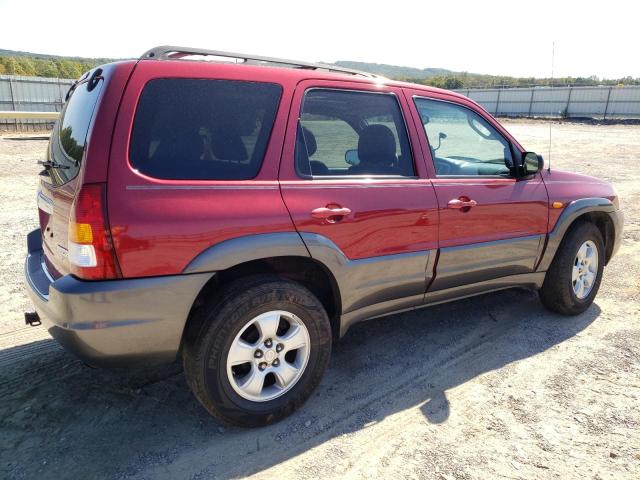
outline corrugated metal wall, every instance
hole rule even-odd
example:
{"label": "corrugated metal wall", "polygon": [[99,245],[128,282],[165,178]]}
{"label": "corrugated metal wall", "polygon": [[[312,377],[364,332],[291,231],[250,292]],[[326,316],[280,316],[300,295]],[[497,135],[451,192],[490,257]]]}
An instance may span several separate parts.
{"label": "corrugated metal wall", "polygon": [[[478,102],[494,115],[515,116],[557,116],[619,119],[626,118],[640,118],[640,86],[621,87],[547,87],[500,89],[467,89],[455,90]],[[61,111],[66,93],[74,80],[35,77],[0,75],[0,110],[29,111]],[[0,130],[28,130],[51,127],[53,122],[42,120],[0,120]]]}
{"label": "corrugated metal wall", "polygon": [[640,86],[611,87],[603,86],[601,87],[549,87],[494,89],[461,89],[456,91],[478,102],[493,115],[513,116],[553,116],[602,118],[609,119],[640,118]]}
{"label": "corrugated metal wall", "polygon": [[[5,75],[0,75],[0,110],[5,111],[61,111],[66,93],[72,84],[74,80],[63,79]],[[52,122],[44,120],[22,120],[0,119],[0,130],[28,130],[51,127]]]}

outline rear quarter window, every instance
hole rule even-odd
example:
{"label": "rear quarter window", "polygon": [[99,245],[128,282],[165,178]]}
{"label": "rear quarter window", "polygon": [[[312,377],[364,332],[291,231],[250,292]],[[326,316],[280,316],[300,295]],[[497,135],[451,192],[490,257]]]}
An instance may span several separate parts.
{"label": "rear quarter window", "polygon": [[256,177],[262,163],[283,89],[279,85],[266,83],[222,80],[178,79],[155,79],[147,83],[141,95],[135,116],[129,152],[131,165],[141,173],[158,179],[207,180],[245,180]]}

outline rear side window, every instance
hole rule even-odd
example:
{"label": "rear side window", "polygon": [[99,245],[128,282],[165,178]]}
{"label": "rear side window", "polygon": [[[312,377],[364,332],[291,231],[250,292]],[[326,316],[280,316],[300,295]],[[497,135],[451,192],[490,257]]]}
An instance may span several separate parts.
{"label": "rear side window", "polygon": [[282,90],[279,85],[253,82],[218,80],[180,79],[157,79],[149,82],[144,88],[136,111],[130,149],[130,160],[133,167],[145,175],[162,179],[203,180],[246,180],[256,176],[262,163],[280,99]]}
{"label": "rear side window", "polygon": [[386,93],[375,93],[355,91],[314,88],[306,92],[303,102],[297,131],[295,155],[296,169],[300,176],[317,178],[343,176],[406,176],[411,177],[415,175],[409,140],[399,105],[394,95]]}
{"label": "rear side window", "polygon": [[63,184],[74,178],[78,173],[86,145],[87,134],[102,87],[103,82],[101,78],[96,85],[89,91],[88,82],[84,82],[76,86],[61,115],[59,122],[52,135],[49,154],[51,160],[59,166],[49,170],[50,177],[55,184]]}

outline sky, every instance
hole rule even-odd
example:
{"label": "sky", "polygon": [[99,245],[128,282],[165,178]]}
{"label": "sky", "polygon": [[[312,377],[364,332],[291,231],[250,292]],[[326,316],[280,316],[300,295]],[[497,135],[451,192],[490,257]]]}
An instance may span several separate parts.
{"label": "sky", "polygon": [[556,77],[597,75],[602,78],[640,77],[640,38],[637,20],[640,16],[640,7],[632,1],[537,1],[453,0],[438,2],[423,0],[368,1],[326,0],[319,2],[264,0],[154,1],[0,0],[0,48],[72,56],[123,58],[137,57],[154,46],[168,44],[265,55],[311,61],[353,60],[423,68],[436,67],[459,71],[500,75],[549,77],[552,69],[552,43],[555,43],[554,73]]}

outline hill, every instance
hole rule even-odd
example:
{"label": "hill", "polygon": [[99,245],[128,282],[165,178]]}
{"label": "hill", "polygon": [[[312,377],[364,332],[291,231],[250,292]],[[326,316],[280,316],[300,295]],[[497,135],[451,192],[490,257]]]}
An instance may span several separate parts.
{"label": "hill", "polygon": [[[470,88],[547,86],[552,83],[550,78],[518,77],[477,74],[465,72],[457,72],[441,68],[419,68],[344,60],[333,62],[334,65],[366,71],[394,79],[449,89]],[[86,71],[98,65],[111,62],[118,59],[102,58],[66,57],[53,55],[0,49],[0,74],[66,78],[76,79]],[[625,77],[618,79],[601,79],[595,75],[588,77],[575,77],[557,78],[552,82],[556,86],[572,85],[579,86],[612,85],[640,85],[640,78]]]}
{"label": "hill", "polygon": [[350,61],[343,60],[334,62],[333,65],[365,71],[384,76],[388,78],[407,78],[424,79],[440,75],[451,75],[457,73],[446,69],[440,68],[427,68],[421,69],[412,67],[408,67],[384,64]]}

